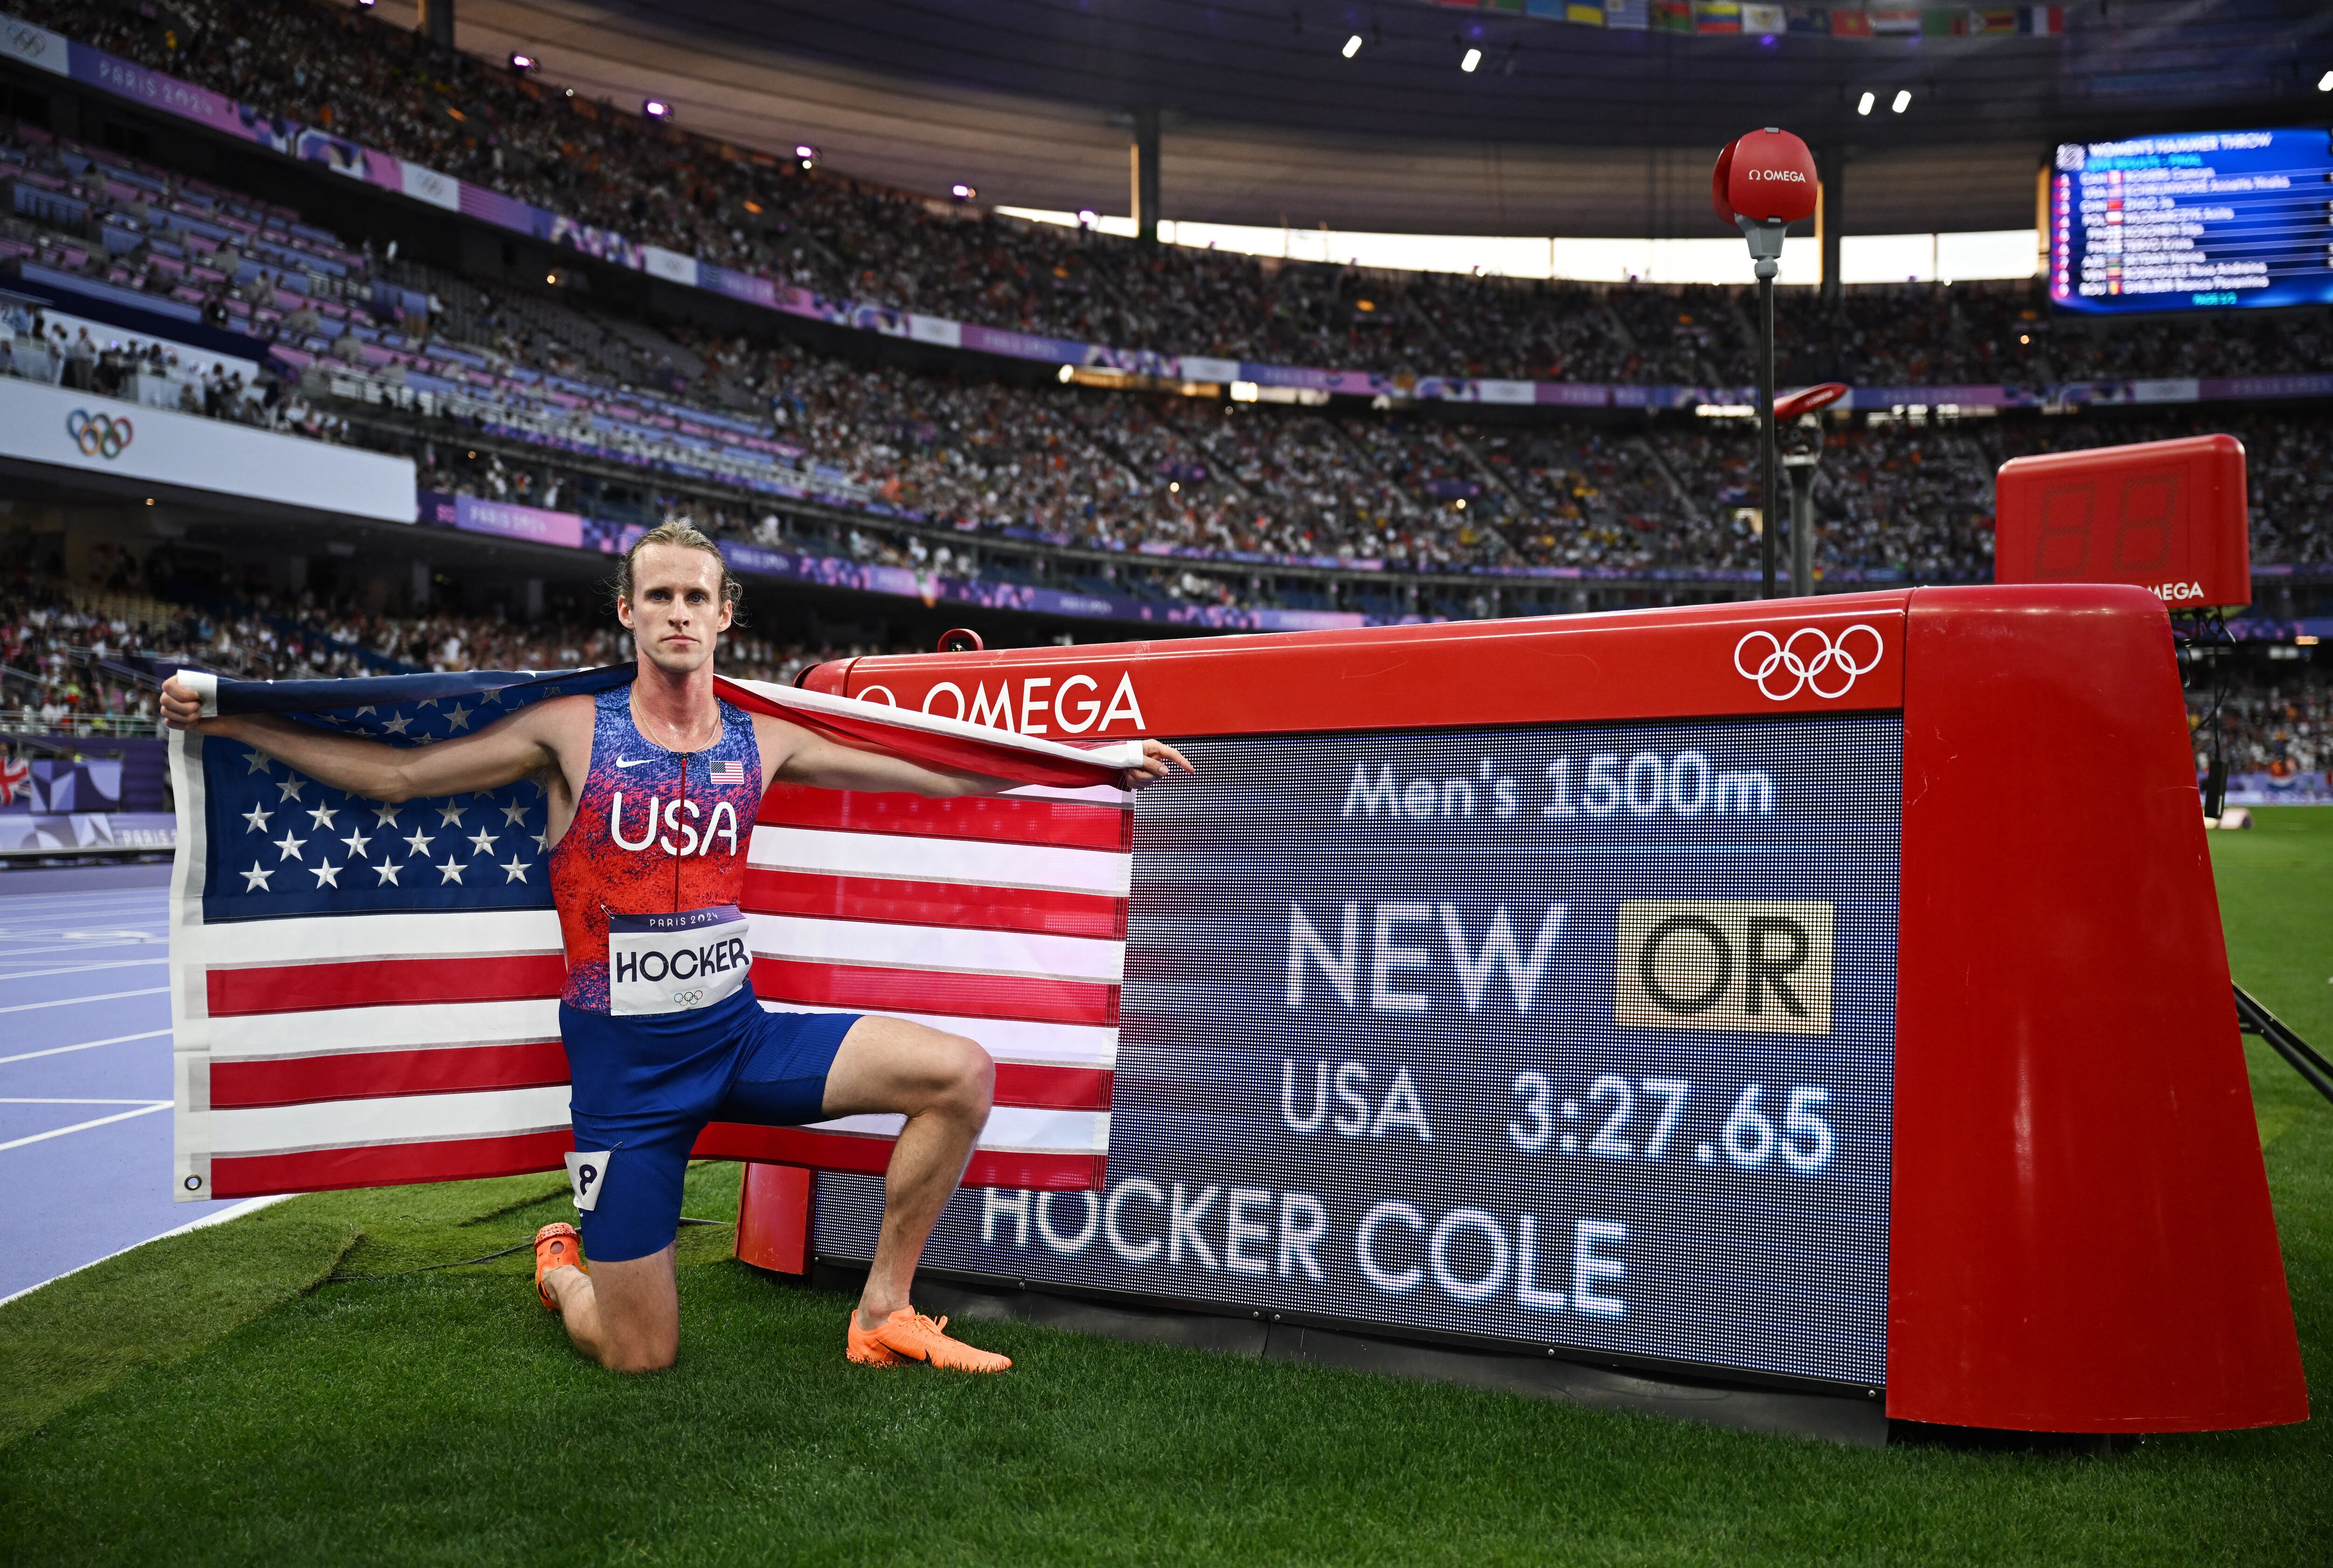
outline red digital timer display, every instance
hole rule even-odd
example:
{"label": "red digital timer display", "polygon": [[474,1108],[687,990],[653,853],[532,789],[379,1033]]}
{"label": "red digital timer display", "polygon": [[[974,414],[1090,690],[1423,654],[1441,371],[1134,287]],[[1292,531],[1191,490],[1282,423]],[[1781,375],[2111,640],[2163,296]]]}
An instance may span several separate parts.
{"label": "red digital timer display", "polygon": [[2110,583],[2146,587],[2175,610],[2246,606],[2251,599],[2244,448],[2232,435],[2218,435],[2011,459],[2001,468],[1997,480],[1995,580],[2000,583]]}

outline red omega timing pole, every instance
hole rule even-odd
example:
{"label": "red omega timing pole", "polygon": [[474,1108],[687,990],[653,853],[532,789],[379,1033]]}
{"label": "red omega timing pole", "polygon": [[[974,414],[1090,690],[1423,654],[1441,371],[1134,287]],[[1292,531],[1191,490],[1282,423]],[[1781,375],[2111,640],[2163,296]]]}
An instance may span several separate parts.
{"label": "red omega timing pole", "polygon": [[1712,202],[1720,221],[1741,229],[1748,241],[1759,285],[1761,466],[1762,472],[1762,572],[1763,598],[1774,598],[1777,574],[1778,481],[1776,454],[1773,319],[1773,286],[1789,224],[1812,215],[1818,200],[1814,159],[1803,141],[1793,134],[1771,127],[1742,136],[1721,151],[1713,172]]}

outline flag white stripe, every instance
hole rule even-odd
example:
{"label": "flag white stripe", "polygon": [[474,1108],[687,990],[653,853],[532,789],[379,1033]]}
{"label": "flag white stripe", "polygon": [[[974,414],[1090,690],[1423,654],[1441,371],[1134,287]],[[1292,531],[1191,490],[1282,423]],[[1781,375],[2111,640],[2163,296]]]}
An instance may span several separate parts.
{"label": "flag white stripe", "polygon": [[1081,789],[1033,785],[1024,785],[996,792],[1003,798],[1042,799],[1083,802],[1122,809],[1131,808],[1135,797],[1129,792],[1107,785]]}
{"label": "flag white stripe", "polygon": [[[1115,1027],[1089,1026],[886,1010],[877,1016],[900,1018],[974,1039],[998,1061],[1016,1064],[1114,1070],[1118,1032]],[[825,1013],[866,1013],[864,1009],[764,1002],[765,1010]]]}
{"label": "flag white stripe", "polygon": [[570,1088],[560,1085],[538,1087],[323,1102],[282,1106],[213,1109],[209,1115],[212,1153],[220,1158],[388,1143],[497,1136],[568,1125]]}
{"label": "flag white stripe", "polygon": [[830,875],[1127,896],[1129,885],[1131,856],[1124,852],[874,833],[858,833],[757,825],[752,835],[747,859],[751,867]]}
{"label": "flag white stripe", "polygon": [[203,928],[206,963],[210,967],[429,957],[461,957],[563,951],[556,912],[549,909],[397,912],[216,923]]}
{"label": "flag white stripe", "polygon": [[1116,984],[1122,976],[1124,944],[1115,940],[749,913],[749,948],[755,955],[798,961],[884,966],[927,970],[1035,976]]}
{"label": "flag white stripe", "polygon": [[[544,1087],[314,1103],[298,1105],[213,1110],[209,1116],[213,1156],[226,1158],[511,1135],[569,1125],[569,1088],[564,1085]],[[1109,1113],[999,1106],[993,1109],[979,1147],[994,1150],[1065,1152],[1104,1152],[1107,1148]],[[848,1117],[816,1124],[818,1130],[895,1138],[903,1120],[896,1114]]]}
{"label": "flag white stripe", "polygon": [[510,1001],[415,1004],[217,1018],[212,1022],[212,1059],[243,1061],[385,1050],[464,1047],[560,1037],[557,999]]}
{"label": "flag white stripe", "polygon": [[[1107,1113],[998,1105],[993,1108],[977,1146],[984,1150],[1007,1152],[1106,1153],[1110,1114]],[[904,1123],[904,1117],[896,1114],[869,1114],[844,1117],[811,1124],[809,1130],[895,1139]]]}

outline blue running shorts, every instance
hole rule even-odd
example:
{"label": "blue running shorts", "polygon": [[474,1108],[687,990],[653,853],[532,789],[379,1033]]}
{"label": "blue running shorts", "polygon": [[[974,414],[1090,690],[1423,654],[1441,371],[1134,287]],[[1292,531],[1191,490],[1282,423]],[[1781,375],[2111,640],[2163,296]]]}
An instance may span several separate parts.
{"label": "blue running shorts", "polygon": [[843,1037],[861,1015],[764,1011],[746,987],[709,1009],[658,1014],[618,1016],[560,1006],[561,1028],[571,1071],[571,1109],[575,1145],[569,1167],[587,1259],[614,1263],[652,1255],[675,1240],[686,1166],[697,1135],[715,1120],[781,1127],[821,1120],[826,1077]]}

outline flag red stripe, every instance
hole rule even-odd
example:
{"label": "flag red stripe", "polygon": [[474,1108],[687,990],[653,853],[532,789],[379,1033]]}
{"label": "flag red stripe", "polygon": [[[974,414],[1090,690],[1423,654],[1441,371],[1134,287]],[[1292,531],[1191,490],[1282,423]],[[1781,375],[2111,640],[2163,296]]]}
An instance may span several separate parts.
{"label": "flag red stripe", "polygon": [[210,1085],[213,1108],[227,1109],[453,1092],[542,1086],[567,1083],[570,1066],[560,1039],[540,1041],[240,1061],[212,1061]]}
{"label": "flag red stripe", "polygon": [[1106,894],[1003,888],[902,879],[837,876],[831,874],[748,869],[741,908],[752,913],[1123,940],[1125,900]]}
{"label": "flag red stripe", "polygon": [[[531,1087],[565,1084],[570,1073],[562,1042],[552,1040],[506,1045],[364,1053],[313,1057],[212,1063],[211,1098],[215,1109],[235,1109],[443,1093]],[[1110,1104],[1113,1075],[1109,1069],[1006,1063],[996,1067],[995,1103],[1002,1105],[1047,1109],[1107,1111]]]}
{"label": "flag red stripe", "polygon": [[564,986],[565,968],[562,953],[536,953],[469,958],[379,959],[208,970],[206,978],[209,1013],[216,1018],[401,1004],[504,1001],[557,997]]}
{"label": "flag red stripe", "polygon": [[[378,1145],[255,1156],[216,1157],[212,1162],[209,1197],[222,1199],[559,1171],[574,1139],[568,1129],[485,1138]],[[879,1173],[887,1169],[892,1141],[796,1129],[714,1123],[697,1140],[694,1157],[764,1160],[830,1170]],[[978,1151],[965,1170],[965,1186],[1063,1190],[1100,1190],[1107,1171],[1104,1156]]]}
{"label": "flag red stripe", "polygon": [[999,1018],[1076,1024],[1113,1025],[1117,1022],[1118,987],[1109,984],[1017,976],[965,974],[755,957],[750,980],[761,1000],[878,1011],[908,1011],[972,1018]]}
{"label": "flag red stripe", "polygon": [[[881,1173],[888,1168],[893,1141],[829,1133],[811,1128],[773,1128],[717,1122],[707,1127],[692,1150],[693,1157],[763,1161],[808,1166],[820,1170]],[[1093,1154],[1027,1153],[983,1150],[974,1152],[963,1181],[965,1186],[1061,1190],[1098,1190],[1104,1184],[1105,1157]]]}
{"label": "flag red stripe", "polygon": [[994,1103],[999,1105],[1051,1109],[1108,1111],[1110,1106],[1114,1073],[1109,1069],[1008,1063],[995,1065]]}
{"label": "flag red stripe", "polygon": [[281,1193],[494,1177],[560,1170],[565,1153],[575,1146],[570,1129],[560,1129],[481,1138],[371,1145],[265,1155],[215,1157],[212,1162],[210,1198],[238,1198]]}
{"label": "flag red stripe", "polygon": [[716,676],[721,696],[737,705],[777,717],[858,748],[887,752],[950,770],[1008,778],[1019,783],[1067,788],[1090,788],[1116,782],[1119,770],[1101,763],[1055,757],[1006,743],[955,736],[884,722],[878,718],[835,714],[784,704]]}
{"label": "flag red stripe", "polygon": [[763,796],[757,820],[764,824],[810,828],[954,838],[1126,852],[1131,846],[1131,813],[1120,808],[1088,802],[990,796],[935,799],[901,793],[862,793],[775,783]]}

